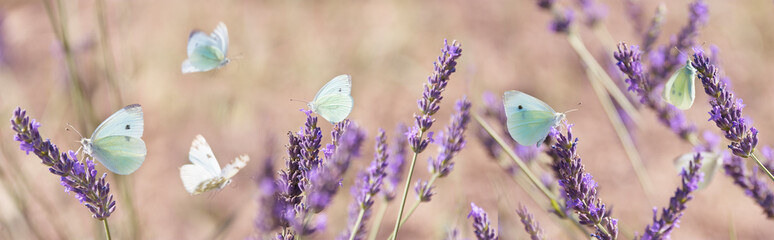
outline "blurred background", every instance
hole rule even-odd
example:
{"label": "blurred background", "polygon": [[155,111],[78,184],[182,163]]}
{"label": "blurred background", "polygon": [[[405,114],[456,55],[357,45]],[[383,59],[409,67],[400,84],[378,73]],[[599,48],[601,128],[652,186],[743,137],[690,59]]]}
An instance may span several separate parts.
{"label": "blurred background", "polygon": [[[109,220],[116,239],[242,239],[253,234],[257,188],[254,179],[266,159],[272,159],[278,169],[284,166],[286,133],[303,127],[305,103],[288,101],[292,99],[311,100],[319,88],[337,74],[351,74],[355,107],[349,118],[368,132],[362,156],[354,161],[332,206],[327,209],[328,228],[311,239],[332,239],[346,228],[347,206],[352,200],[349,190],[355,175],[371,162],[376,129],[384,128],[392,139],[398,123],[412,124],[417,101],[445,39],[460,41],[464,50],[446,91],[434,130],[439,130],[447,124],[455,100],[468,95],[477,114],[481,110],[483,93],[488,91],[500,96],[506,90],[519,90],[538,97],[559,111],[579,108],[569,115],[587,171],[595,177],[602,201],[613,207],[613,217],[618,218],[623,238],[642,231],[652,220],[652,208],[665,206],[681,181],[671,161],[693,148],[659,123],[652,109],[641,108],[642,124],[632,135],[655,188],[650,202],[639,185],[624,150],[589,83],[582,64],[564,36],[549,31],[550,14],[537,8],[536,1],[234,1],[174,0],[163,1],[69,0],[53,12],[62,13],[70,49],[61,48],[42,1],[0,0],[0,114],[7,120],[18,105],[43,124],[40,133],[64,149],[78,149],[80,136],[66,129],[68,122],[88,136],[98,123],[120,108],[133,102],[143,105],[148,153],[143,166],[129,177],[108,176],[118,207]],[[479,125],[470,122],[467,147],[456,158],[453,174],[438,181],[432,202],[422,204],[400,232],[404,239],[440,239],[451,228],[458,228],[463,237],[474,237],[467,215],[472,201],[487,211],[506,239],[526,237],[514,211],[524,202],[544,228],[548,239],[584,238],[581,234],[567,235],[562,222],[533,201],[485,151],[475,135]],[[744,113],[760,131],[761,145],[771,144],[772,118],[773,85],[766,81],[774,74],[774,24],[774,4],[770,1],[712,1],[708,1],[709,20],[696,40],[705,47],[718,46],[722,69],[746,105]],[[70,194],[65,194],[58,181],[35,156],[20,151],[9,126],[0,127],[1,167],[0,216],[5,226],[0,237],[56,239],[100,239],[103,226]],[[774,234],[772,225],[752,199],[732,183],[732,179],[719,172],[710,187],[696,193],[672,235],[674,239],[765,239]],[[249,154],[252,160],[223,191],[192,196],[184,190],[177,169],[188,162],[189,146],[196,133],[205,136],[222,166],[240,154]],[[211,32],[220,20],[229,27],[231,64],[211,72],[181,75],[179,66],[186,57],[187,36],[192,29]],[[625,1],[599,1],[606,9],[605,23],[611,38],[598,37],[581,22],[583,16],[576,10],[577,27],[587,47],[605,67],[610,67],[608,41],[640,44],[642,38],[627,15]],[[656,44],[664,44],[687,22],[689,1],[668,1],[663,30]],[[707,96],[700,89],[694,107],[685,114],[700,129],[720,133],[708,119]],[[93,112],[80,115],[74,102],[65,51],[71,54],[85,102]],[[419,157],[414,178],[428,179],[426,158],[436,154],[434,146]],[[397,203],[390,205],[378,238],[386,238],[397,214]],[[658,1],[640,1],[646,25],[654,14]],[[331,124],[320,120],[327,144]],[[564,6],[579,9],[576,1],[557,1]],[[415,202],[413,191],[407,204]]]}

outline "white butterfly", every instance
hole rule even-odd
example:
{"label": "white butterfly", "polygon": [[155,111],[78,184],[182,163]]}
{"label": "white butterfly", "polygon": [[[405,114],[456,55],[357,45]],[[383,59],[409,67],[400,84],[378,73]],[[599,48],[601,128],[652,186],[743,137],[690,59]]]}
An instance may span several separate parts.
{"label": "white butterfly", "polygon": [[122,108],[102,122],[93,133],[90,138],[82,138],[80,142],[83,146],[84,153],[89,155],[96,159],[110,171],[122,175],[127,175],[135,171],[141,166],[145,159],[147,152],[146,146],[144,142],[141,138],[144,130],[143,113],[140,104],[133,104]]}
{"label": "white butterfly", "polygon": [[190,33],[187,48],[188,59],[184,60],[182,64],[182,73],[203,72],[222,67],[231,61],[226,56],[229,42],[228,31],[225,24],[220,22],[213,32],[209,36],[201,31],[195,30]]}
{"label": "white butterfly", "polygon": [[242,155],[238,157],[231,163],[227,165],[221,170],[220,166],[213,153],[210,147],[201,135],[197,135],[193,141],[189,153],[189,160],[194,164],[189,164],[183,165],[180,169],[180,174],[185,190],[194,195],[215,189],[221,189],[231,183],[231,179],[240,169],[244,168],[250,159],[247,155]]}
{"label": "white butterfly", "polygon": [[507,127],[510,134],[513,139],[520,144],[525,146],[538,145],[544,141],[552,127],[556,127],[565,117],[565,113],[558,113],[544,102],[525,93],[517,91],[508,91],[504,93],[503,101],[507,119]]}
{"label": "white butterfly", "polygon": [[350,96],[352,84],[351,77],[348,75],[340,75],[335,77],[323,86],[318,92],[312,102],[308,102],[308,107],[313,111],[332,123],[337,123],[343,121],[350,113],[353,107],[354,99]]}
{"label": "white butterfly", "polygon": [[666,102],[671,104],[679,109],[685,110],[690,108],[694,102],[695,96],[695,87],[696,69],[692,66],[690,58],[685,65],[685,66],[675,71],[664,86],[663,98]]}

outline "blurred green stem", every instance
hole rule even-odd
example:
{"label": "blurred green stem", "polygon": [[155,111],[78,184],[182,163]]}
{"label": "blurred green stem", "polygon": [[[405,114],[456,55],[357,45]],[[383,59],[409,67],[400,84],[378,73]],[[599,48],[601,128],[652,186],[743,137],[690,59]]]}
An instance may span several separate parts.
{"label": "blurred green stem", "polygon": [[[408,193],[416,162],[418,155],[417,151],[414,151],[411,162],[409,170],[407,174],[405,185],[398,214],[395,224],[394,229],[391,235],[392,237],[389,239],[396,239],[399,230],[402,217]],[[424,136],[424,131],[420,130],[418,139],[422,139]]]}
{"label": "blurred green stem", "polygon": [[106,10],[104,0],[96,0],[96,14],[98,19],[100,36],[104,65],[104,70],[106,79],[112,91],[112,94],[114,98],[114,104],[116,108],[123,106],[120,89],[113,73],[113,68],[115,67],[114,56],[110,43],[109,32],[107,27],[107,23],[105,15]]}
{"label": "blurred green stem", "polygon": [[354,240],[356,235],[359,228],[362,223],[362,220],[364,216],[365,212],[365,210],[361,207],[356,221],[354,225],[351,230],[351,233],[349,237],[349,240]]}
{"label": "blurred green stem", "polygon": [[107,240],[111,240],[112,239],[109,227],[107,220],[108,219],[104,219],[102,220],[105,231],[106,238]]}
{"label": "blurred green stem", "polygon": [[378,211],[373,223],[370,229],[368,240],[375,240],[377,236],[380,227],[385,214],[388,208],[389,201],[385,201],[384,204],[381,204]]}
{"label": "blurred green stem", "polygon": [[603,86],[600,86],[600,81],[596,81],[595,79],[603,78],[610,79],[604,70],[598,64],[592,55],[586,48],[580,37],[575,32],[570,32],[567,36],[567,40],[580,56],[587,68],[587,74],[589,81],[610,121],[628,157],[646,197],[652,201],[652,189],[651,182],[643,163],[629,133],[618,115],[612,102],[605,93]]}
{"label": "blurred green stem", "polygon": [[128,213],[127,215],[129,222],[129,239],[139,239],[140,228],[139,219],[133,201],[131,189],[132,189],[131,183],[127,176],[123,176],[113,173],[113,177],[116,181],[120,187],[120,189],[124,203],[123,205]]}

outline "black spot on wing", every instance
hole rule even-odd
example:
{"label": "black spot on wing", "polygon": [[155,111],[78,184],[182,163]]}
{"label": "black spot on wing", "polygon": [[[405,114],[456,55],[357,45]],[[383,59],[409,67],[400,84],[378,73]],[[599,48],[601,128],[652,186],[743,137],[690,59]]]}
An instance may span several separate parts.
{"label": "black spot on wing", "polygon": [[518,105],[518,109],[521,110],[523,109],[523,106],[522,105]]}
{"label": "black spot on wing", "polygon": [[139,108],[142,106],[139,104],[132,104],[130,105],[129,105],[123,108],[125,110],[127,110],[135,108]]}
{"label": "black spot on wing", "polygon": [[127,136],[124,136],[124,137],[127,142],[130,142],[131,137]]}
{"label": "black spot on wing", "polygon": [[126,130],[130,130],[131,129],[130,125],[127,124],[125,127]]}

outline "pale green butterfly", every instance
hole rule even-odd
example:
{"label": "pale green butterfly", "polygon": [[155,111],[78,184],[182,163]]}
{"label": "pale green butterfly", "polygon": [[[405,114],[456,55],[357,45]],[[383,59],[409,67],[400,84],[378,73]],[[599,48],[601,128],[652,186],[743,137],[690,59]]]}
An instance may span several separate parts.
{"label": "pale green butterfly", "polygon": [[557,113],[548,105],[542,101],[525,93],[511,90],[504,93],[503,101],[507,119],[507,128],[512,138],[517,142],[522,145],[528,146],[533,145],[537,146],[545,140],[552,127],[557,127],[561,121],[565,119],[565,113]]}
{"label": "pale green butterfly", "polygon": [[[708,152],[700,152],[702,159],[700,160],[702,164],[699,171],[703,173],[703,181],[698,183],[698,189],[702,189],[708,186],[711,182],[716,172],[718,172],[721,167],[723,162],[723,158],[721,154],[714,153]],[[697,153],[687,153],[677,157],[674,161],[675,168],[679,174],[683,169],[688,167],[690,162],[692,162],[696,154]]]}
{"label": "pale green butterfly", "polygon": [[348,75],[340,75],[335,77],[323,86],[318,92],[312,101],[307,104],[310,109],[332,123],[337,123],[343,121],[350,113],[353,107],[354,101],[350,94],[352,85],[351,77]]}
{"label": "pale green butterfly", "polygon": [[677,70],[669,79],[664,86],[663,98],[667,103],[671,104],[679,109],[685,110],[691,107],[695,98],[695,84],[696,70],[692,65],[690,59],[686,62],[685,66]]}
{"label": "pale green butterfly", "polygon": [[244,168],[250,159],[247,155],[242,155],[238,157],[231,163],[226,165],[222,170],[211,149],[202,135],[197,135],[193,141],[189,153],[189,160],[192,164],[183,165],[180,169],[180,176],[186,191],[193,195],[199,194],[214,189],[221,189],[231,183],[233,177],[240,169]]}
{"label": "pale green butterfly", "polygon": [[187,50],[188,59],[184,60],[182,64],[182,73],[203,72],[222,67],[230,62],[230,59],[226,58],[229,40],[228,33],[225,23],[220,22],[214,30],[212,34],[208,36],[207,34],[197,30],[192,31],[189,36]]}
{"label": "pale green butterfly", "polygon": [[122,108],[102,122],[93,133],[90,138],[82,138],[80,142],[83,146],[84,153],[89,155],[96,159],[110,171],[122,175],[127,175],[137,170],[145,160],[147,152],[145,142],[141,139],[144,129],[144,122],[142,109],[139,104],[133,104]]}

